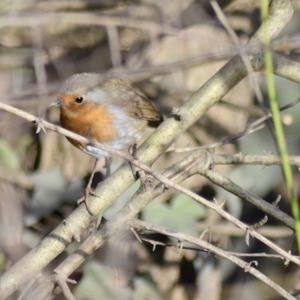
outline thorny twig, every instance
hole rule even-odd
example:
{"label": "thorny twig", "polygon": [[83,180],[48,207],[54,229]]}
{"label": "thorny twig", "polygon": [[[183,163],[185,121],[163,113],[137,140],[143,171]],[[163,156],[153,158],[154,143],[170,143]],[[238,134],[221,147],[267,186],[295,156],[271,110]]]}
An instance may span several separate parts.
{"label": "thorny twig", "polygon": [[280,294],[286,299],[291,299],[296,300],[296,298],[294,297],[284,289],[273,281],[268,277],[253,267],[253,265],[257,266],[258,263],[256,261],[252,261],[248,263],[242,260],[231,253],[226,251],[207,242],[202,239],[198,239],[186,234],[174,232],[163,227],[151,224],[146,223],[142,221],[136,220],[130,221],[130,226],[135,227],[138,231],[145,230],[159,233],[166,236],[171,237],[183,243],[184,241],[194,245],[198,246],[203,249],[218,256],[222,257],[232,262],[257,278],[275,290]]}
{"label": "thorny twig", "polygon": [[[164,176],[154,171],[149,167],[143,163],[129,155],[121,151],[119,151],[105,145],[99,143],[95,143],[95,147],[99,147],[100,149],[105,151],[113,155],[117,155],[122,158],[125,159],[137,167],[141,169],[152,176],[166,186],[189,196],[196,201],[206,206],[215,211],[220,215],[240,228],[246,231],[246,233],[248,229],[251,235],[259,240],[280,254],[296,264],[300,265],[300,261],[293,256],[289,254],[285,251],[272,242],[267,239],[257,232],[253,230],[249,230],[249,227],[239,220],[231,215],[227,212],[218,204],[211,202],[189,190],[175,183],[171,180]],[[86,138],[65,129],[59,126],[50,123],[45,121],[42,121],[45,127],[52,130],[56,131],[66,136],[78,141],[82,142],[84,144],[90,144],[91,142]],[[0,103],[0,107],[5,108],[9,111],[30,120],[32,122],[37,119],[33,115],[29,114],[3,103]]]}
{"label": "thorny twig", "polygon": [[[180,109],[181,122],[168,118],[142,146],[139,152],[139,159],[146,163],[151,163],[174,141],[175,137],[188,128],[245,76],[247,72],[239,57],[235,57],[229,62],[187,101]],[[36,272],[46,265],[61,252],[71,240],[72,236],[88,226],[91,220],[86,211],[83,207],[78,207],[67,219],[66,226],[60,225],[42,240],[40,244],[26,255],[6,273],[0,279],[0,290],[3,296],[10,295],[25,277],[32,272]],[[92,206],[99,215],[120,193],[126,189],[133,180],[130,175],[128,167],[123,167],[109,177],[101,186],[101,200],[94,201]],[[276,37],[288,22],[291,16],[292,9],[289,0],[284,1],[285,8],[280,7],[282,1],[276,0],[272,2],[274,11],[270,21],[271,34],[272,38]],[[228,220],[246,231],[248,227],[244,224],[230,215],[217,205],[206,200],[179,186],[173,184],[173,182],[158,174],[152,175],[164,184],[176,189],[176,190],[187,194],[197,201],[213,209]],[[260,235],[256,231],[252,230],[251,234],[272,248],[280,253],[286,258],[298,264],[300,263],[297,259],[271,242]],[[294,80],[298,80],[291,71],[295,66],[295,64],[285,60],[285,66],[279,63],[276,67],[276,72],[281,75]],[[251,61],[255,66],[255,70],[261,70],[263,63],[261,54],[251,56]],[[149,167],[146,168],[136,161],[132,160],[138,168],[147,169],[146,173],[152,171]],[[260,29],[256,35],[257,40],[261,38]],[[87,140],[80,136],[81,143],[85,144]],[[113,194],[110,185],[114,184],[116,188]],[[38,257],[39,259],[32,265],[32,260]],[[53,238],[53,234],[61,238],[58,240]],[[277,10],[278,4],[281,9],[279,14]],[[18,269],[22,266],[22,272]]]}
{"label": "thorny twig", "polygon": [[54,278],[54,282],[56,282],[58,284],[67,300],[76,300],[75,296],[73,294],[70,289],[68,285],[68,283],[74,284],[78,283],[76,281],[65,277],[57,272],[55,272]]}

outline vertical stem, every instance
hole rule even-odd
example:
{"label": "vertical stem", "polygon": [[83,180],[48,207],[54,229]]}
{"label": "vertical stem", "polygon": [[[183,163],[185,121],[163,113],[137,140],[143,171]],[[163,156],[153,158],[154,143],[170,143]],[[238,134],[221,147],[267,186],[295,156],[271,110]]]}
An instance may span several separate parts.
{"label": "vertical stem", "polygon": [[295,224],[298,252],[300,252],[300,218],[299,207],[297,197],[295,190],[294,181],[292,170],[289,162],[286,142],[282,123],[281,121],[279,105],[277,99],[275,83],[273,73],[273,66],[272,53],[270,49],[270,42],[269,27],[267,22],[266,22],[269,16],[269,0],[261,0],[261,14],[263,34],[263,41],[265,45],[264,53],[267,84],[269,99],[275,130],[276,137],[285,181],[286,183],[287,193],[289,198],[291,202],[291,208],[293,216],[295,220]]}

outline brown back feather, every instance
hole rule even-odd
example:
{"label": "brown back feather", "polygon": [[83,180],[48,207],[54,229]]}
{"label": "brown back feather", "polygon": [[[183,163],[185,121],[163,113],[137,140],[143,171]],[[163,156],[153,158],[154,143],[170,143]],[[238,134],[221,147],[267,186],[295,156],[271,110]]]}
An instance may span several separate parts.
{"label": "brown back feather", "polygon": [[141,119],[150,122],[156,123],[158,124],[162,122],[162,117],[160,113],[157,109],[152,103],[143,93],[136,89],[131,86],[127,81],[120,79],[111,79],[106,81],[104,85],[105,90],[112,95],[112,99],[119,105],[124,108],[129,115],[134,118]]}

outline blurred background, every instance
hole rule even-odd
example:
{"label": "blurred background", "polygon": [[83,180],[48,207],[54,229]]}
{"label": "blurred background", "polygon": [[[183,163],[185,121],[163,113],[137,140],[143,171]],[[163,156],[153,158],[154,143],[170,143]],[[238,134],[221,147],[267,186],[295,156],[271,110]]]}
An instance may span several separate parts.
{"label": "blurred background", "polygon": [[[112,75],[125,77],[144,92],[166,116],[181,105],[237,52],[232,40],[216,16],[209,1],[198,0],[48,0],[1,0],[0,5],[0,100],[41,117],[50,103],[54,101],[62,82],[72,74],[82,72],[98,72],[105,78]],[[91,171],[92,159],[75,148],[62,136],[52,132],[36,134],[34,125],[0,110],[0,272],[4,272],[77,207],[76,201],[82,196]],[[171,247],[158,247],[153,252],[151,246],[138,243],[134,237],[126,241],[129,250],[121,253],[112,244],[102,248],[71,276],[79,282],[71,289],[77,299],[93,300],[100,299],[170,299],[174,300],[201,299],[279,299],[277,295],[260,282],[235,266],[211,254]],[[248,248],[243,234],[214,213],[191,201],[185,196],[168,191],[151,203],[139,216],[143,220],[197,236],[206,228],[210,226],[209,240],[222,248],[237,252],[260,253],[270,251],[257,241],[251,240]],[[243,80],[217,105],[174,142],[173,149],[209,145],[242,131],[248,123],[263,115],[262,109],[248,80]],[[279,167],[216,166],[216,170],[221,172],[243,187],[272,202],[281,194],[280,208],[290,213],[285,194],[284,184]],[[260,24],[259,0],[218,0],[230,25],[238,36],[241,45],[245,45]],[[199,175],[184,180],[184,185],[210,200],[225,200],[229,212],[247,223],[253,224],[265,216],[262,212],[210,183]],[[214,149],[215,153],[277,154],[269,129],[263,129],[232,144]],[[283,33],[272,45],[277,51],[299,61],[300,37],[300,1],[294,1],[295,15]],[[267,258],[255,258],[259,263],[259,269],[289,290],[299,289],[299,271],[292,267],[284,267],[279,259]],[[299,125],[300,106],[295,106],[283,114],[290,155],[299,153]],[[292,232],[270,218],[264,234],[286,249],[294,249],[295,242]],[[279,102],[283,105],[297,100],[300,90],[299,85],[276,77]],[[187,154],[169,151],[162,156],[155,168],[164,169]],[[64,299],[60,294],[36,288],[33,294],[24,295],[24,299]],[[138,187],[134,186],[104,215],[110,219]],[[59,124],[58,112],[53,109],[47,117],[52,122]],[[52,264],[57,264],[77,247],[72,246]],[[105,173],[100,169],[94,180],[94,188],[103,178]],[[256,75],[264,94],[265,86],[263,74]],[[162,239],[159,235],[152,239]]]}

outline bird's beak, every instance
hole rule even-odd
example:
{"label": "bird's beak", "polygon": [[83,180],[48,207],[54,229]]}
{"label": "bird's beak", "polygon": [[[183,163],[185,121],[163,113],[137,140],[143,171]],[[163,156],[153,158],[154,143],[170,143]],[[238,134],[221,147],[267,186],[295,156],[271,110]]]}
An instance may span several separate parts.
{"label": "bird's beak", "polygon": [[47,106],[47,111],[53,107],[55,107],[60,108],[61,106],[61,102],[62,101],[58,100],[52,103]]}
{"label": "bird's beak", "polygon": [[49,111],[52,107],[56,107],[60,108],[61,106],[61,102],[62,101],[58,100],[54,102],[49,104],[46,109],[44,114],[46,118],[47,114],[48,116]]}
{"label": "bird's beak", "polygon": [[46,114],[48,114],[49,110],[54,107],[60,108],[61,106],[61,102],[62,101],[58,100],[54,102],[49,104],[46,109]]}

